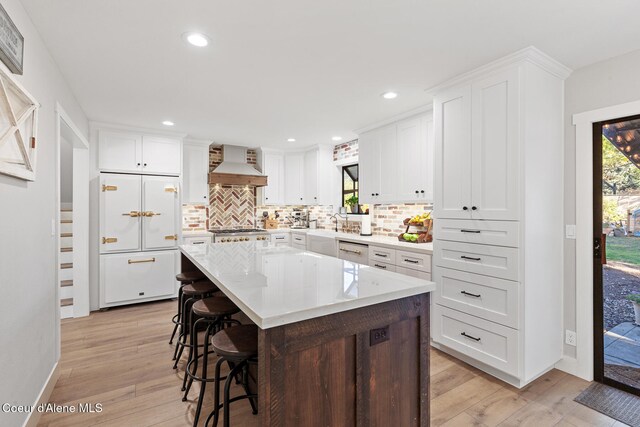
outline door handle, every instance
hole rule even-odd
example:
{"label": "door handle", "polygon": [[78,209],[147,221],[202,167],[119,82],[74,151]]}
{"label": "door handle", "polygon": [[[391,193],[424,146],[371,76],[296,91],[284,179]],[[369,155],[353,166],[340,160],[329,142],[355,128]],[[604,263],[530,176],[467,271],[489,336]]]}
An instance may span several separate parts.
{"label": "door handle", "polygon": [[129,259],[128,261],[128,265],[129,264],[146,263],[155,262],[156,260],[155,256],[154,258],[149,259],[137,260],[133,260]]}
{"label": "door handle", "polygon": [[473,297],[478,298],[482,297],[481,296],[481,294],[474,294],[467,292],[463,290],[463,291],[459,292],[462,294]]}
{"label": "door handle", "polygon": [[142,213],[142,216],[149,217],[151,217],[161,215],[161,213],[155,213],[151,211],[147,211]]}
{"label": "door handle", "polygon": [[142,212],[136,211],[131,211],[127,213],[123,213],[122,216],[138,217],[142,216]]}
{"label": "door handle", "polygon": [[109,185],[102,185],[102,192],[111,191],[117,191],[118,187],[117,186]]}
{"label": "door handle", "polygon": [[178,238],[177,234],[173,234],[175,235],[168,235],[163,238],[166,240],[178,240]]}
{"label": "door handle", "polygon": [[477,338],[469,335],[464,332],[462,332],[461,335],[465,337],[475,341],[477,342],[481,341],[481,338]]}
{"label": "door handle", "polygon": [[469,260],[476,261],[480,261],[481,259],[482,258],[477,258],[465,256],[464,255],[459,258]]}
{"label": "door handle", "polygon": [[102,244],[116,243],[118,239],[113,237],[103,237],[102,240]]}

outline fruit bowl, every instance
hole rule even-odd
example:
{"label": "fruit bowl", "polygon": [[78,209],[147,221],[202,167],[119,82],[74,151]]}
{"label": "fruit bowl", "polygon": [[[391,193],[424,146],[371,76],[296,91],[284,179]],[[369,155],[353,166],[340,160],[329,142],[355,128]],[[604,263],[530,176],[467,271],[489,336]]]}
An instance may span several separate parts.
{"label": "fruit bowl", "polygon": [[432,236],[427,232],[421,232],[419,233],[400,233],[398,236],[398,240],[402,242],[419,244],[420,243],[427,243],[432,241]]}

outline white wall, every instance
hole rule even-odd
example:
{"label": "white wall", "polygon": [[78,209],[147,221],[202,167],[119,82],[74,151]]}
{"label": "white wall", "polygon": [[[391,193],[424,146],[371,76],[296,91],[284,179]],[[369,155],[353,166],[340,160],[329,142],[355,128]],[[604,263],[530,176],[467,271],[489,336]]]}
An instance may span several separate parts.
{"label": "white wall", "polygon": [[[640,49],[633,52],[590,65],[574,72],[565,83],[565,223],[570,224],[575,224],[576,213],[575,204],[575,160],[576,152],[575,129],[571,122],[574,114],[623,103],[640,100],[640,79],[637,74],[640,67]],[[576,276],[575,272],[576,260],[575,240],[565,240],[565,280],[564,301],[565,311],[564,315],[566,329],[575,330],[576,326]],[[565,345],[565,352],[567,356],[575,357],[575,347]],[[580,212],[579,215],[591,215],[591,212]]]}
{"label": "white wall", "polygon": [[[3,0],[2,4],[25,38],[24,75],[16,77],[40,103],[38,166],[36,181],[32,183],[0,175],[0,278],[0,336],[4,345],[0,354],[0,402],[33,405],[59,357],[57,312],[59,304],[56,300],[55,265],[56,244],[51,233],[52,221],[55,217],[56,180],[55,175],[55,102],[59,102],[84,133],[88,127],[86,117],[64,80],[19,0]],[[7,414],[0,412],[0,426],[17,426],[23,424],[28,414]]]}

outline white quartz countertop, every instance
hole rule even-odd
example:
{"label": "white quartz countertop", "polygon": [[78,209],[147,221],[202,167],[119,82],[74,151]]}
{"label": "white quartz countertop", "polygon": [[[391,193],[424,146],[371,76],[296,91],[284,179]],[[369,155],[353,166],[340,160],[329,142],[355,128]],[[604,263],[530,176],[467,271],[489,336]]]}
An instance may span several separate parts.
{"label": "white quartz countertop", "polygon": [[361,236],[358,234],[339,232],[323,229],[294,229],[282,228],[280,229],[265,230],[271,233],[281,233],[285,232],[296,233],[303,233],[309,236],[317,236],[333,238],[339,241],[345,241],[385,247],[395,249],[400,249],[418,253],[433,254],[433,243],[423,243],[419,244],[415,243],[401,242],[395,237],[375,235],[373,236]]}
{"label": "white quartz countertop", "polygon": [[259,327],[265,329],[425,293],[435,290],[435,283],[420,279],[286,246],[277,247],[265,242],[246,242],[230,245],[180,245],[181,252],[197,267]]}
{"label": "white quartz countertop", "polygon": [[209,231],[204,230],[206,231],[198,230],[200,231],[182,231],[182,236],[185,237],[212,237],[212,233]]}

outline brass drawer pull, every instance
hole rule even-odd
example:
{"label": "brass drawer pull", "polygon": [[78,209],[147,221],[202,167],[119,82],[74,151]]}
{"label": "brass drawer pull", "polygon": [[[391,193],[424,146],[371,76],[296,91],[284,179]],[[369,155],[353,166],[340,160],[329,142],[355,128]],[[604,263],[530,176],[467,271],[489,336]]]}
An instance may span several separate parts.
{"label": "brass drawer pull", "polygon": [[362,252],[358,250],[351,250],[343,248],[340,248],[340,252],[341,251],[348,253],[352,253],[357,255],[361,255]]}
{"label": "brass drawer pull", "polygon": [[167,192],[176,193],[178,192],[177,188],[173,187],[165,187],[164,191]]}
{"label": "brass drawer pull", "polygon": [[102,185],[102,192],[111,191],[117,191],[118,187],[117,186],[109,185]]}
{"label": "brass drawer pull", "polygon": [[127,213],[123,213],[122,216],[138,217],[142,216],[142,212],[136,211],[131,211]]}
{"label": "brass drawer pull", "polygon": [[117,238],[111,237],[103,237],[102,240],[102,244],[115,243],[117,242]]}
{"label": "brass drawer pull", "polygon": [[177,234],[173,234],[175,235],[168,235],[163,238],[166,240],[178,240],[178,238]]}
{"label": "brass drawer pull", "polygon": [[155,256],[154,258],[149,259],[137,260],[133,260],[129,259],[128,261],[128,265],[129,264],[146,263],[155,262],[156,260]]}

